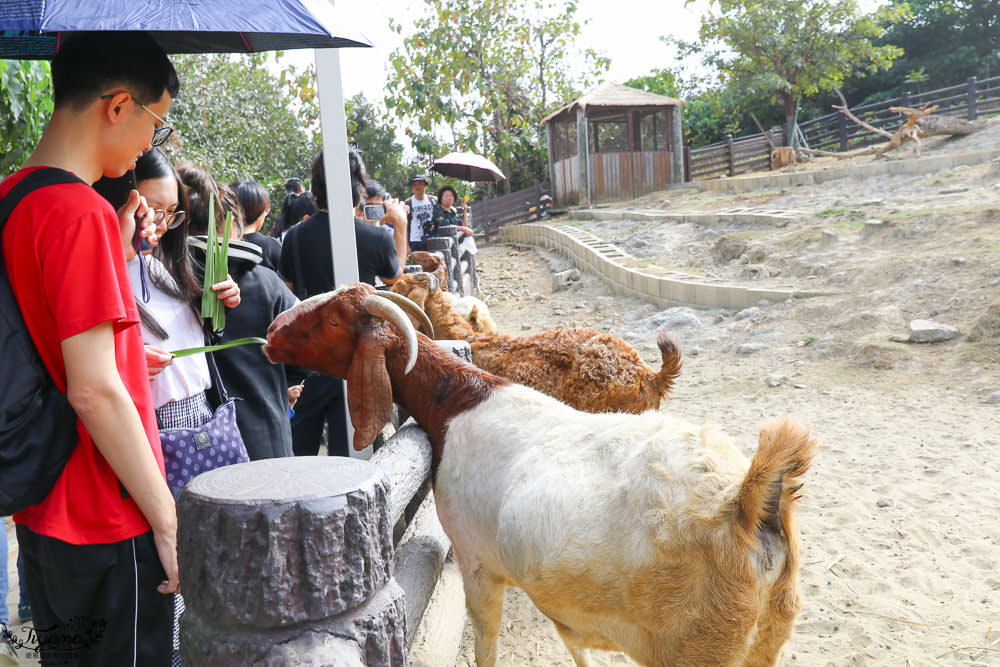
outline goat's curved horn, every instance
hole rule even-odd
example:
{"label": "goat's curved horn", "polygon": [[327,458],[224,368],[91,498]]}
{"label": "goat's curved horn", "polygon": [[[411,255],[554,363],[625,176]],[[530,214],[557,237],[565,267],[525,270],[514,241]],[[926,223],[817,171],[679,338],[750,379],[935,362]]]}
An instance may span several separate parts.
{"label": "goat's curved horn", "polygon": [[405,373],[409,373],[416,363],[418,352],[418,347],[415,329],[401,308],[381,294],[366,296],[363,302],[364,307],[368,313],[386,320],[397,328],[404,338],[407,354],[407,361]]}
{"label": "goat's curved horn", "polygon": [[416,322],[416,326],[430,337],[434,337],[434,328],[432,323],[429,318],[419,305],[404,295],[389,291],[381,291],[378,295],[389,299],[399,306]]}

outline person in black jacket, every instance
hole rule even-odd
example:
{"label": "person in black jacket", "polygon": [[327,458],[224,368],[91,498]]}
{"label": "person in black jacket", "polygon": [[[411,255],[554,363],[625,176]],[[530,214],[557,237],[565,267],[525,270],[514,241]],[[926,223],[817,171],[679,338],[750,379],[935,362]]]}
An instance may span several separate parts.
{"label": "person in black jacket", "polygon": [[[312,166],[312,190],[321,211],[290,229],[283,243],[279,273],[296,295],[303,299],[334,289],[329,214],[327,210],[327,194],[322,150]],[[328,427],[328,454],[348,456],[343,382],[339,379],[317,374],[307,378],[292,421],[293,448],[296,455],[317,455],[325,423]],[[398,261],[394,236],[354,216],[354,223],[360,281],[374,285],[377,277],[384,283],[391,285],[404,271]],[[364,165],[358,149],[350,148],[349,158],[353,204],[355,210],[362,201],[366,179]],[[398,203],[386,201],[387,215],[405,239],[406,227],[405,210]],[[337,202],[334,209],[337,215],[349,215],[346,202]]]}
{"label": "person in black jacket", "polygon": [[[285,366],[270,364],[258,345],[246,345],[213,353],[223,382],[229,394],[239,398],[236,409],[238,427],[251,460],[292,456],[292,441],[288,410],[288,383]],[[236,196],[226,185],[217,184],[222,210],[233,213],[233,238],[229,246],[229,272],[240,287],[241,306],[227,311],[225,328],[220,343],[250,336],[265,337],[270,324],[278,314],[298,302],[275,272],[261,265],[261,254],[258,246],[238,239],[244,218]],[[196,237],[190,240],[196,274],[204,276],[205,237]],[[189,166],[181,174],[189,188],[196,188],[212,177],[203,168]],[[199,202],[208,202],[208,196],[192,197],[192,209]],[[215,216],[221,233],[225,216]],[[208,213],[191,210],[195,218]],[[201,178],[189,178],[199,171],[203,172]]]}

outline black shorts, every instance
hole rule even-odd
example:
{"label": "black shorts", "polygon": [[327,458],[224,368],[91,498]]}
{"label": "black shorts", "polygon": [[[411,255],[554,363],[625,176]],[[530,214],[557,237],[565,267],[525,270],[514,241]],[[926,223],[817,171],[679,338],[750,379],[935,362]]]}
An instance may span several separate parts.
{"label": "black shorts", "polygon": [[15,640],[28,652],[40,649],[42,665],[102,666],[149,665],[170,665],[172,645],[173,595],[161,595],[156,589],[166,576],[158,557],[151,531],[121,542],[89,545],[74,545],[34,532],[19,524],[16,529],[24,566],[35,631],[35,636],[15,636]]}

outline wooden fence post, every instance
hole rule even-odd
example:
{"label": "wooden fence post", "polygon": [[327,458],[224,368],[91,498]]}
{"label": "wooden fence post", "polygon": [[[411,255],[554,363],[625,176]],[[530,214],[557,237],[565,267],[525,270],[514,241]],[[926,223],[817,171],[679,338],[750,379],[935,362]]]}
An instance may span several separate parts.
{"label": "wooden fence post", "polygon": [[967,94],[968,120],[972,121],[977,119],[978,115],[977,102],[977,80],[974,75],[967,80]]}
{"label": "wooden fence post", "polygon": [[688,182],[692,181],[691,168],[691,149],[689,145],[684,145],[683,150],[684,176],[684,181]]}
{"label": "wooden fence post", "polygon": [[849,150],[849,142],[847,116],[843,114],[839,114],[838,119],[838,133],[840,146],[839,150],[843,152]]}
{"label": "wooden fence post", "polygon": [[735,175],[734,146],[733,136],[729,133],[726,138],[726,142],[728,157],[728,175],[731,177]]}

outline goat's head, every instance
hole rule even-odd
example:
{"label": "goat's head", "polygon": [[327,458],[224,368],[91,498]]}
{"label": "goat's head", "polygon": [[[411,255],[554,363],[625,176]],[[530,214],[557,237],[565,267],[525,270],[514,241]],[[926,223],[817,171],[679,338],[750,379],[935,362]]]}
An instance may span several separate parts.
{"label": "goat's head", "polygon": [[407,261],[421,266],[424,271],[436,275],[442,283],[442,288],[447,289],[448,276],[447,267],[443,256],[439,252],[423,251],[413,251],[408,256]]}
{"label": "goat's head", "polygon": [[272,362],[292,364],[348,380],[348,406],[355,431],[353,447],[359,450],[371,443],[388,419],[392,408],[392,388],[386,364],[388,355],[398,355],[405,360],[405,374],[416,364],[418,345],[415,330],[404,312],[395,302],[399,297],[377,293],[372,286],[360,282],[344,286],[333,292],[313,297],[280,314],[271,324],[264,352]]}
{"label": "goat's head", "polygon": [[437,292],[440,286],[439,278],[430,273],[424,272],[418,272],[403,275],[393,283],[391,291],[407,297],[419,306],[424,309],[426,299],[429,295]]}

